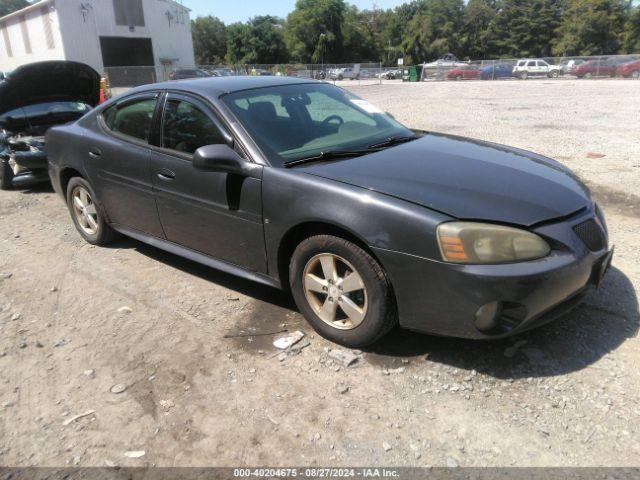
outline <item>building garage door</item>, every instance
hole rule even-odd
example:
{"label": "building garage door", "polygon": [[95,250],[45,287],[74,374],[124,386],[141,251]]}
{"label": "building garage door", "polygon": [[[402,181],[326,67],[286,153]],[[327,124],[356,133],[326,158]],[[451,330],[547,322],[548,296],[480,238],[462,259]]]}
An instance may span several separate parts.
{"label": "building garage door", "polygon": [[117,87],[123,87],[154,83],[156,79],[155,64],[151,38],[107,37],[100,37],[103,63],[111,85]]}

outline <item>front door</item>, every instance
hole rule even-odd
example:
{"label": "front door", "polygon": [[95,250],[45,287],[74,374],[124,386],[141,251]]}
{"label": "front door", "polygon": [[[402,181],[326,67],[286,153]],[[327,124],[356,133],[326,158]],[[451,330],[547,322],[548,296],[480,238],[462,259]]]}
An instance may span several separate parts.
{"label": "front door", "polygon": [[233,144],[232,138],[225,130],[210,107],[199,100],[186,95],[169,93],[165,99],[160,128],[159,148],[150,152],[153,187],[161,223],[168,240],[212,257],[262,273],[266,272],[266,264],[262,212],[261,179],[216,172],[206,172],[193,168],[191,161],[193,152],[202,146],[216,144]]}

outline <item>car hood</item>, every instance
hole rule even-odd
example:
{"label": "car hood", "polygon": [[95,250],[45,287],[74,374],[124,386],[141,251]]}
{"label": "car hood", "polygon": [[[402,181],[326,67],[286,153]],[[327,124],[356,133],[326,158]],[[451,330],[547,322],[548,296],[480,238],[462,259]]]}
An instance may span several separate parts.
{"label": "car hood", "polygon": [[459,219],[491,221],[526,226],[569,215],[588,206],[591,201],[588,190],[573,173],[554,160],[526,151],[495,144],[441,134],[427,133],[420,139],[367,155],[350,159],[304,165],[296,168],[306,173],[375,191],[430,208]]}
{"label": "car hood", "polygon": [[99,103],[100,75],[89,66],[81,63],[66,61],[48,61],[25,65],[14,70],[6,80],[0,83],[0,115],[14,109],[49,101],[81,101],[91,106],[95,106]]}

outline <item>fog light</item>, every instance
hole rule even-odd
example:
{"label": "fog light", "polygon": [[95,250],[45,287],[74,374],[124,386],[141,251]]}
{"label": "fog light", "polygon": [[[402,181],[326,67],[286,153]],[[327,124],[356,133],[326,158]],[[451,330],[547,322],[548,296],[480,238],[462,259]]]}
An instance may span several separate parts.
{"label": "fog light", "polygon": [[502,309],[502,303],[495,301],[484,305],[478,309],[475,315],[475,325],[477,329],[484,332],[488,332],[494,329],[498,326],[498,322]]}

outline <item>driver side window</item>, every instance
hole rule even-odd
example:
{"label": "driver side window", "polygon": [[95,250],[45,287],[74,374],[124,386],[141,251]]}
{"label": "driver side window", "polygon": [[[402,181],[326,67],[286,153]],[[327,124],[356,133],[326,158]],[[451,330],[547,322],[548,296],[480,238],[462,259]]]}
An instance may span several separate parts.
{"label": "driver side window", "polygon": [[215,144],[226,144],[226,138],[210,117],[199,108],[187,101],[176,99],[169,99],[166,104],[162,122],[161,143],[162,147],[182,153],[192,155],[199,147]]}

